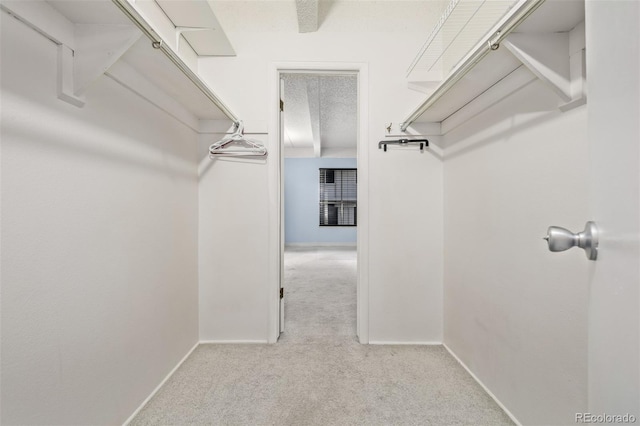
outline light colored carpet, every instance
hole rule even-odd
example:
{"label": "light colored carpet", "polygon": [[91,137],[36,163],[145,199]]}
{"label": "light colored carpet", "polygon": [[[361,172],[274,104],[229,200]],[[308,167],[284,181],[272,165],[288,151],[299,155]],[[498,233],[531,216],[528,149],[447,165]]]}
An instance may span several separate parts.
{"label": "light colored carpet", "polygon": [[379,346],[358,344],[355,335],[356,289],[356,260],[354,248],[294,248],[286,252],[285,332],[275,345],[201,345],[132,422],[133,425],[165,425],[200,424],[223,425],[491,425],[512,424],[509,418],[452,357],[441,346]]}

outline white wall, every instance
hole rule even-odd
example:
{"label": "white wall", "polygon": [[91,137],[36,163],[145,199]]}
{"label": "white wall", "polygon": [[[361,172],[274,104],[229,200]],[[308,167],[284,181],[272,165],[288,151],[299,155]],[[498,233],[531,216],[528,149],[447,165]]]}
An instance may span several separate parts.
{"label": "white wall", "polygon": [[86,106],[80,109],[56,99],[56,45],[2,12],[2,372],[2,424],[119,424],[125,421],[198,340],[197,291],[197,135],[106,77],[101,77],[88,89]]}
{"label": "white wall", "polygon": [[[369,161],[358,168],[369,167],[369,271],[369,340],[381,342],[397,341],[410,342],[442,341],[442,162],[431,150],[421,154],[416,148],[377,150],[377,142],[383,138],[389,121],[399,122],[423,99],[424,94],[408,90],[404,72],[440,15],[441,2],[323,2],[322,23],[318,32],[297,34],[295,4],[291,2],[215,2],[214,10],[237,53],[237,57],[200,59],[199,72],[244,122],[247,132],[268,132],[269,104],[269,66],[275,62],[308,62],[367,63],[369,79]],[[233,287],[233,301],[201,302],[201,336],[206,339],[250,338],[266,340],[264,320],[268,317],[266,274],[269,268],[269,234],[261,227],[266,216],[277,214],[277,203],[273,202],[279,183],[269,180],[268,165],[250,165],[229,162],[220,167],[212,166],[201,187],[201,263],[216,262],[217,269],[200,275],[201,295],[208,294],[210,298],[223,297],[216,291],[220,286]],[[238,199],[250,200],[252,212],[235,216],[231,212]],[[226,262],[215,260],[223,249],[231,253],[252,253],[249,269],[246,258],[225,256]],[[203,219],[224,225],[228,229],[205,229]],[[277,156],[270,155],[267,162],[278,162]],[[241,312],[251,312],[249,319]]]}
{"label": "white wall", "polygon": [[[220,139],[223,135],[204,135],[200,137],[199,234],[199,296],[200,338],[204,341],[266,341],[267,329],[267,295],[266,280],[267,261],[269,186],[264,174],[266,160],[227,157],[211,160],[208,156],[208,149],[212,142]],[[264,139],[254,135],[253,139]]]}
{"label": "white wall", "polygon": [[586,106],[562,114],[557,108],[558,98],[540,82],[536,80],[446,136],[444,191],[445,195],[445,286],[444,295],[445,343],[523,424],[572,424],[577,412],[585,412],[587,404],[587,316],[588,288],[586,284],[589,263],[582,250],[576,249],[561,253],[551,253],[542,239],[549,225],[558,225],[579,232],[588,218],[588,147],[586,129]]}

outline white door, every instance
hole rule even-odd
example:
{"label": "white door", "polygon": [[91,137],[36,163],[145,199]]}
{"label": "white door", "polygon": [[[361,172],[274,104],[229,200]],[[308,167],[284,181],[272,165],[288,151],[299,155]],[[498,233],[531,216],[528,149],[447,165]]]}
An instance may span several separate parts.
{"label": "white door", "polygon": [[[590,264],[589,349],[589,410],[592,415],[634,415],[640,422],[640,295],[639,291],[640,275],[640,173],[639,169],[640,157],[640,44],[640,2],[586,0],[586,45],[588,89],[588,132],[592,171],[591,194],[591,220],[595,221],[600,231],[598,260]],[[615,422],[615,418],[603,419]]]}

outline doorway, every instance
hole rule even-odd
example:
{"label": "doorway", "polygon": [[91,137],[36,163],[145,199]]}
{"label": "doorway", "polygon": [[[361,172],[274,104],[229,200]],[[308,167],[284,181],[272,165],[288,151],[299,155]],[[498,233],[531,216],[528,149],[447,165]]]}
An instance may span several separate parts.
{"label": "doorway", "polygon": [[[271,248],[277,248],[270,279],[273,297],[270,303],[270,341],[274,343],[287,328],[287,290],[285,262],[288,253],[292,262],[311,256],[318,262],[346,260],[352,255],[356,264],[356,328],[355,332],[361,343],[368,343],[367,305],[368,283],[366,272],[368,171],[366,165],[368,151],[363,141],[367,132],[367,70],[365,64],[275,64],[272,68],[272,105],[276,106],[272,112],[272,123],[277,132],[270,132],[271,152],[278,153],[278,163],[273,162],[272,175],[279,184],[277,204],[272,211],[277,211]],[[336,174],[340,183],[349,178],[347,169],[357,169],[357,205],[353,204],[351,199],[337,200],[333,198],[325,200],[319,199],[321,169],[325,169],[324,178],[336,186]],[[288,173],[302,173],[308,187],[304,189],[302,174],[294,176],[300,196],[287,197],[285,189]],[[324,214],[329,223],[321,224],[323,202],[326,207]],[[292,219],[292,207],[298,218]],[[355,98],[348,100],[350,92]]]}
{"label": "doorway", "polygon": [[293,73],[281,73],[281,139],[284,155],[282,170],[284,181],[284,239],[282,287],[283,293],[280,330],[288,340],[321,335],[339,335],[350,339],[356,336],[357,205],[357,75],[353,73],[319,73],[297,72]]}

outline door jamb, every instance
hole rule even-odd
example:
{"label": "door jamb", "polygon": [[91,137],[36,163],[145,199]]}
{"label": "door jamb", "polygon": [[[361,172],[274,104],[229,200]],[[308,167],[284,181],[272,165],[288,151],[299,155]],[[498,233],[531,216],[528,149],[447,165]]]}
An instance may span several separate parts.
{"label": "door jamb", "polygon": [[368,99],[368,65],[364,63],[318,62],[278,62],[270,64],[269,77],[269,132],[268,147],[270,159],[268,163],[269,195],[268,223],[269,229],[268,252],[269,256],[268,294],[267,341],[274,344],[279,336],[279,307],[280,303],[279,292],[281,279],[283,225],[282,188],[283,177],[282,168],[284,157],[281,137],[279,133],[280,113],[279,103],[280,99],[280,74],[299,72],[320,73],[339,72],[352,73],[358,76],[358,114],[357,137],[358,189],[358,211],[357,252],[357,334],[359,342],[364,344],[369,342],[369,279],[368,275],[369,221],[369,198]]}

